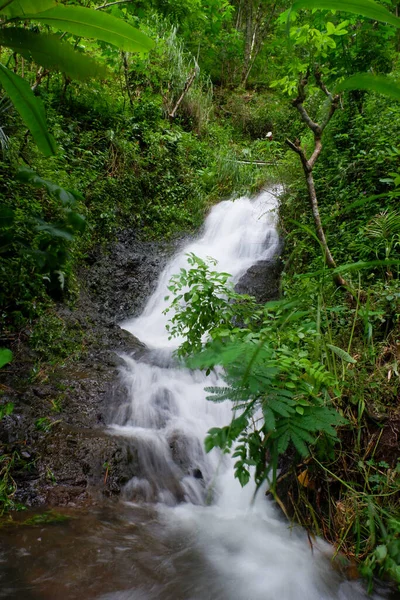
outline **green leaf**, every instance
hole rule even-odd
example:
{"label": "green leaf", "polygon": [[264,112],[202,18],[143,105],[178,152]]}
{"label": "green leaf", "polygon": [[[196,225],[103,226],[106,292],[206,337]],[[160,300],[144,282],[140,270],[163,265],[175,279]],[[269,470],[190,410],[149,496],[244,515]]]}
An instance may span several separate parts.
{"label": "green leaf", "polygon": [[86,229],[86,220],[84,216],[72,211],[67,212],[67,220],[68,224],[72,227],[74,231],[77,231],[81,233]]}
{"label": "green leaf", "polygon": [[276,413],[284,417],[288,417],[295,412],[292,408],[287,406],[282,402],[278,400],[270,399],[269,403],[269,407]]}
{"label": "green leaf", "polygon": [[74,49],[70,44],[62,42],[56,35],[48,34],[40,34],[26,29],[14,27],[0,29],[0,45],[9,47],[16,51],[29,60],[33,59],[38,64],[52,70],[59,70],[65,73],[72,78],[82,80],[88,79],[92,77],[104,77],[107,72],[107,68],[90,57]]}
{"label": "green leaf", "polygon": [[48,233],[51,237],[61,238],[70,241],[74,240],[74,236],[68,231],[55,226],[51,224],[38,219],[39,225],[35,226],[38,231],[42,231]]}
{"label": "green leaf", "polygon": [[243,463],[239,462],[234,466],[238,465],[237,466],[235,470],[235,476],[239,481],[242,487],[244,487],[249,482],[250,478],[250,474],[248,470],[243,466]]}
{"label": "green leaf", "polygon": [[5,416],[12,414],[14,408],[14,404],[9,402],[3,405],[0,405],[0,420]]}
{"label": "green leaf", "polygon": [[10,18],[23,17],[27,14],[32,14],[45,11],[57,5],[55,1],[56,0],[0,0],[0,13],[5,15]]}
{"label": "green leaf", "polygon": [[8,349],[4,348],[0,348],[0,368],[12,361],[13,357],[13,353]]}
{"label": "green leaf", "polygon": [[10,98],[23,121],[30,131],[38,147],[45,156],[50,156],[56,153],[56,148],[55,143],[47,128],[46,120],[43,106],[40,100],[35,97],[28,83],[23,79],[5,67],[4,65],[0,64],[0,83]]}
{"label": "green leaf", "polygon": [[400,27],[400,19],[390,13],[387,9],[371,0],[296,0],[292,6],[292,10],[307,9],[318,9],[336,11],[342,11],[366,17],[371,19],[390,24],[398,28]]}
{"label": "green leaf", "polygon": [[78,6],[67,6],[59,5],[44,12],[28,15],[27,17],[60,30],[68,32],[78,36],[98,39],[108,43],[112,44],[125,51],[136,52],[147,52],[154,46],[154,42],[144,34],[123,21],[106,13]]}
{"label": "green leaf", "polygon": [[44,179],[37,174],[34,170],[27,167],[19,167],[17,174],[17,179],[22,182],[31,184],[36,187],[45,187],[48,193],[56,198],[66,207],[74,206],[76,203],[76,199],[83,200],[83,196],[76,190],[67,190],[51,181]]}
{"label": "green leaf", "polygon": [[377,562],[382,563],[385,559],[386,558],[388,553],[386,545],[382,544],[383,545],[378,545],[375,549],[375,555]]}
{"label": "green leaf", "polygon": [[346,351],[339,347],[329,344],[327,344],[328,349],[329,348],[338,356],[344,361],[352,364],[356,364],[357,361],[346,352]]}
{"label": "green leaf", "polygon": [[272,431],[275,429],[276,423],[275,417],[273,411],[268,407],[267,407],[263,409],[263,410],[265,426],[268,431]]}
{"label": "green leaf", "polygon": [[291,438],[293,443],[296,449],[302,457],[303,456],[307,456],[309,453],[308,447],[300,436],[293,432],[292,431]]}
{"label": "green leaf", "polygon": [[336,29],[334,25],[330,22],[328,22],[326,23],[327,33],[330,35],[334,34]]}
{"label": "green leaf", "polygon": [[286,429],[278,438],[277,450],[278,454],[283,454],[286,450],[289,444],[290,438],[290,432]]}
{"label": "green leaf", "polygon": [[336,88],[336,92],[347,90],[352,90],[361,89],[376,92],[396,100],[400,100],[400,86],[391,79],[384,76],[377,76],[366,73],[360,73],[362,74],[357,74],[341,82]]}

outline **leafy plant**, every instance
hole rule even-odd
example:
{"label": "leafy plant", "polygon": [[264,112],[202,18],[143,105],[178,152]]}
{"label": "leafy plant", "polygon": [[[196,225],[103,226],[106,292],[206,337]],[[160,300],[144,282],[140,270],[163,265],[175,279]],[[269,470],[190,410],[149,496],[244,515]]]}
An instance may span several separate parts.
{"label": "leafy plant", "polygon": [[[0,15],[4,15],[0,31],[0,44],[20,52],[24,56],[32,57],[38,64],[45,68],[57,68],[72,76],[86,79],[104,72],[104,68],[98,65],[90,58],[77,51],[54,36],[30,31],[23,27],[7,27],[17,20],[31,20],[79,36],[92,37],[117,46],[126,51],[145,52],[151,48],[152,43],[146,36],[123,21],[111,15],[78,6],[65,6],[57,3],[53,0],[41,0],[34,2],[27,0],[10,0],[0,4]],[[48,131],[43,107],[40,100],[35,96],[27,81],[0,63],[0,83],[10,98],[43,154],[49,156],[55,153],[56,147],[53,139]]]}
{"label": "leafy plant", "polygon": [[13,356],[12,352],[8,349],[4,348],[0,348],[0,368],[1,368],[13,360]]}
{"label": "leafy plant", "polygon": [[12,414],[14,407],[13,403],[7,402],[9,403],[1,404],[0,407],[0,421],[6,416]]}
{"label": "leafy plant", "polygon": [[189,367],[204,369],[208,372],[218,366],[223,367],[226,387],[209,388],[209,400],[216,402],[231,400],[234,415],[231,423],[222,428],[211,428],[205,441],[207,452],[216,446],[227,452],[234,448],[233,456],[238,459],[235,465],[235,475],[244,486],[249,480],[251,465],[255,468],[254,478],[259,485],[272,473],[270,484],[274,493],[279,458],[292,444],[301,457],[309,454],[308,447],[323,438],[330,444],[337,440],[336,427],[347,422],[333,407],[331,397],[336,385],[335,377],[320,363],[310,359],[307,338],[314,330],[315,325],[310,321],[306,327],[307,335],[298,329],[299,321],[304,319],[305,313],[296,309],[294,304],[277,303],[257,308],[252,298],[235,293],[227,284],[229,276],[212,271],[206,263],[192,254],[188,263],[197,267],[188,271],[182,269],[181,274],[172,278],[170,290],[177,294],[171,306],[176,312],[172,319],[172,334],[186,337],[179,350],[179,355],[195,354],[188,359]]}
{"label": "leafy plant", "polygon": [[375,245],[375,250],[377,258],[379,257],[380,250],[384,249],[384,256],[387,261],[390,258],[393,250],[400,242],[400,216],[396,211],[386,210],[375,216],[368,224],[365,231],[367,236],[373,240]]}
{"label": "leafy plant", "polygon": [[187,261],[191,268],[187,270],[182,268],[179,274],[172,277],[168,288],[175,296],[170,306],[164,311],[164,315],[172,310],[174,313],[167,327],[171,337],[181,337],[185,338],[178,350],[179,356],[185,356],[199,351],[202,347],[204,334],[208,334],[220,337],[230,333],[229,329],[224,330],[224,326],[230,328],[233,320],[249,319],[255,306],[252,298],[235,293],[228,281],[231,275],[210,270],[210,265],[215,266],[218,262],[211,258],[207,262],[191,253],[188,256]]}

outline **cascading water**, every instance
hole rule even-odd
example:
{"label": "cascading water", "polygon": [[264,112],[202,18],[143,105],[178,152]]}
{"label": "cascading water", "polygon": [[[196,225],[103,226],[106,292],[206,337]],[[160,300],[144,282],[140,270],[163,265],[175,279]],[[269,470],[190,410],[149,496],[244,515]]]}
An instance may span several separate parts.
{"label": "cascading water", "polygon": [[181,600],[353,600],[367,597],[358,583],[344,582],[329,564],[330,547],[320,541],[317,545],[319,549],[312,552],[306,536],[300,531],[290,531],[287,524],[280,520],[272,504],[261,493],[252,504],[254,490],[249,483],[243,490],[234,478],[231,459],[215,452],[205,455],[202,444],[209,428],[228,424],[232,413],[229,402],[215,405],[206,401],[204,386],[219,385],[218,376],[214,374],[206,378],[204,374],[179,367],[172,358],[172,352],[180,344],[178,339],[169,340],[165,327],[168,317],[162,313],[168,304],[165,298],[170,277],[187,265],[186,254],[192,252],[202,258],[210,256],[218,260],[217,270],[231,273],[235,282],[256,262],[273,257],[277,250],[279,241],[275,226],[276,195],[266,190],[255,199],[243,198],[233,201],[225,201],[214,207],[206,221],[203,235],[185,247],[170,263],[160,278],[157,288],[140,317],[124,323],[123,327],[138,337],[151,351],[139,361],[127,356],[122,375],[129,394],[128,402],[120,408],[111,429],[113,434],[128,438],[137,454],[140,471],[126,486],[126,498],[133,503],[155,502],[158,522],[165,538],[176,540],[179,551],[165,560],[170,567],[170,577],[161,586],[157,584],[105,596],[112,599]]}
{"label": "cascading water", "polygon": [[224,425],[230,421],[231,407],[228,403],[213,405],[205,400],[204,387],[208,385],[218,386],[218,378],[215,374],[207,377],[202,372],[192,372],[174,365],[171,352],[181,344],[177,338],[169,340],[166,326],[169,316],[162,313],[169,303],[166,299],[170,277],[187,265],[187,253],[193,253],[205,259],[209,256],[217,260],[217,270],[230,272],[235,282],[249,267],[260,260],[271,258],[277,250],[279,239],[275,226],[276,195],[266,191],[252,201],[247,198],[222,202],[213,209],[206,221],[203,235],[187,246],[172,260],[164,271],[141,317],[125,323],[123,327],[134,334],[151,349],[147,364],[127,357],[123,375],[126,387],[130,390],[127,404],[120,408],[113,431],[132,439],[136,449],[141,473],[128,484],[125,494],[133,500],[151,500],[173,505],[182,500],[196,504],[204,504],[217,468],[224,473],[227,465],[219,465],[220,459],[217,453],[206,456],[203,449],[204,436],[211,427]]}

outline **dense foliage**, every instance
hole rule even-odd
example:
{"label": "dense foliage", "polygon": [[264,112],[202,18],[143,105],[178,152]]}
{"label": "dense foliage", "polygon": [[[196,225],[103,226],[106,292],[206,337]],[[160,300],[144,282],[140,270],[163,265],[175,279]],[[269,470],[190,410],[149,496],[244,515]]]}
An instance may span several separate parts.
{"label": "dense foliage", "polygon": [[[286,239],[281,301],[262,306],[230,289],[227,276],[191,255],[188,268],[170,282],[176,297],[170,335],[187,335],[180,352],[193,367],[211,369],[219,364],[225,368],[226,388],[210,389],[210,401],[233,401],[233,419],[224,428],[209,431],[205,447],[235,452],[237,477],[244,486],[253,472],[258,485],[268,478],[271,492],[285,513],[336,545],[337,551],[358,562],[371,583],[375,575],[400,582],[399,455],[400,214],[397,207],[400,191],[399,104],[399,20],[395,1],[361,2],[296,1],[290,13],[290,0],[183,0],[139,0],[132,2],[13,1],[0,3],[1,88],[0,109],[0,368],[7,369],[16,339],[24,337],[43,362],[51,363],[56,354],[68,358],[73,338],[60,317],[49,317],[57,303],[73,303],[79,293],[78,269],[96,248],[106,247],[121,229],[135,230],[143,239],[169,238],[198,229],[210,204],[229,195],[256,190],[268,180],[280,180],[286,188],[281,204],[281,230]],[[21,458],[15,451],[0,457],[0,511],[14,507],[12,468]],[[0,420],[12,411],[12,405],[1,402],[0,386]],[[105,36],[90,28],[104,23],[110,26]],[[324,240],[335,261],[328,262]],[[71,26],[73,14],[81,24]],[[312,212],[310,190],[315,194]]]}

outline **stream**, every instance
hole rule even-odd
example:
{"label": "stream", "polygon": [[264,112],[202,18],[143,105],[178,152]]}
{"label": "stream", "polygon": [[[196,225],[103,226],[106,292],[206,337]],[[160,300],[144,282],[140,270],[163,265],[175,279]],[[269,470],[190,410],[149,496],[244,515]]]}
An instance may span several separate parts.
{"label": "stream", "polygon": [[[141,316],[121,324],[147,345],[148,350],[140,360],[125,355],[121,375],[126,391],[126,401],[115,410],[108,433],[129,442],[139,467],[136,476],[127,483],[122,501],[84,509],[62,509],[66,521],[32,527],[23,526],[3,531],[0,549],[0,598],[12,600],[76,600],[81,599],[118,600],[359,600],[369,598],[361,581],[347,581],[331,564],[333,549],[323,541],[316,541],[311,548],[307,534],[283,520],[272,502],[260,491],[253,503],[254,487],[249,483],[243,490],[233,475],[233,461],[214,450],[205,455],[203,442],[208,429],[228,424],[232,415],[230,403],[213,404],[207,401],[204,386],[220,386],[222,381],[217,372],[208,376],[179,367],[172,355],[181,341],[169,338],[165,326],[170,315],[162,314],[169,303],[167,286],[171,276],[187,266],[186,254],[191,252],[203,258],[210,256],[218,261],[217,270],[231,273],[235,283],[256,262],[272,258],[280,246],[275,224],[279,190],[262,191],[255,199],[244,198],[222,202],[212,209],[198,238],[188,244],[167,265]],[[378,591],[372,598],[388,598],[387,593]]]}

